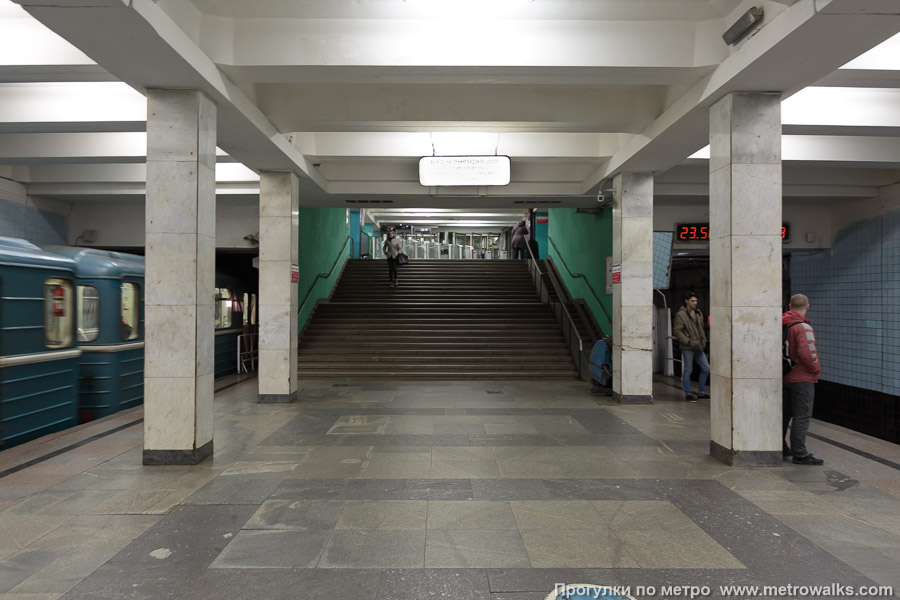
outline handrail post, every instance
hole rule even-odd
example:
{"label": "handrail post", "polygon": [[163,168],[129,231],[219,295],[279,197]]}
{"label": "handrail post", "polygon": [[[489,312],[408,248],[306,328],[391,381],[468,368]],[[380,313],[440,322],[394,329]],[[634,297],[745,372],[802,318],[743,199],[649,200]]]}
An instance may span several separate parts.
{"label": "handrail post", "polygon": [[351,236],[348,235],[345,241],[337,255],[333,263],[331,270],[327,273],[321,272],[316,275],[298,309],[298,315],[300,314],[305,306],[312,291],[320,278],[322,279],[330,277],[333,274],[338,262],[346,247],[352,240]]}
{"label": "handrail post", "polygon": [[[564,296],[551,276],[550,281],[556,292],[558,301],[554,305],[554,313],[556,317],[561,323],[563,331],[564,339],[569,346],[569,350],[576,362],[579,379],[583,378],[583,372],[581,366],[584,356],[584,346],[583,341],[575,326],[573,318],[561,300]],[[539,293],[541,293],[541,300],[543,303],[543,292],[540,290],[545,290],[547,294],[547,300],[550,301],[549,289],[544,282],[542,277],[543,273],[539,267],[530,246],[526,244],[526,247],[535,271],[540,282]],[[575,339],[577,339],[578,352],[576,356],[571,343],[573,333]],[[565,335],[568,330],[569,334]]]}
{"label": "handrail post", "polygon": [[569,268],[564,258],[549,235],[548,236],[548,240],[559,257],[566,271],[571,277],[583,279],[607,320],[610,332],[612,328],[612,319],[600,299],[587,277],[587,276],[582,273],[573,273]]}

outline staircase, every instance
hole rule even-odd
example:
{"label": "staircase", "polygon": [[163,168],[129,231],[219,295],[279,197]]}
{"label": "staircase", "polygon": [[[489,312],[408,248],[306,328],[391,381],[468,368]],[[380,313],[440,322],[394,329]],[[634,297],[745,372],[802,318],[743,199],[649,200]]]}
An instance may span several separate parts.
{"label": "staircase", "polygon": [[399,269],[399,287],[389,287],[385,260],[349,260],[329,302],[319,302],[299,341],[298,367],[300,378],[369,379],[572,379],[577,375],[566,345],[549,305],[540,302],[524,261],[464,260],[414,260]]}

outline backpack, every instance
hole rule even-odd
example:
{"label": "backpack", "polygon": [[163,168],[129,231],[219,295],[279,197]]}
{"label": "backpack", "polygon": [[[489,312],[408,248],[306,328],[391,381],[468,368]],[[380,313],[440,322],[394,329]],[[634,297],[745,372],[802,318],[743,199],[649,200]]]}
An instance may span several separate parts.
{"label": "backpack", "polygon": [[796,362],[791,359],[789,345],[789,332],[790,328],[798,324],[803,323],[803,321],[797,321],[783,326],[782,349],[782,354],[783,376],[784,376],[790,373],[796,364]]}

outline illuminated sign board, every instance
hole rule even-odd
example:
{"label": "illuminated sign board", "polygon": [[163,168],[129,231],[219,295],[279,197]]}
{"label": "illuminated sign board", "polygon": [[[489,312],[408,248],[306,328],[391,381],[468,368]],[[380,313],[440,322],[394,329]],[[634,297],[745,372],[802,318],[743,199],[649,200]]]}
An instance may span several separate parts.
{"label": "illuminated sign board", "polygon": [[487,155],[489,156],[432,156],[422,157],[419,162],[419,172],[420,184],[427,187],[440,186],[501,186],[510,184],[510,160],[508,156]]}

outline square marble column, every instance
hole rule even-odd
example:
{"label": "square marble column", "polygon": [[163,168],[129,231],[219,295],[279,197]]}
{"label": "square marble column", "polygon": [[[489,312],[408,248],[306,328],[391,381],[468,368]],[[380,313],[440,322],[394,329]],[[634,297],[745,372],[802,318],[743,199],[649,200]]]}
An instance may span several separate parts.
{"label": "square marble column", "polygon": [[613,224],[613,266],[621,266],[621,283],[613,283],[613,397],[621,403],[652,403],[652,326],[653,204],[653,176],[649,174],[621,174],[614,178]]}
{"label": "square marble column", "polygon": [[781,466],[781,382],[780,352],[781,334],[782,260],[781,95],[776,93],[731,93],[710,108],[710,259],[711,281],[710,299],[711,339],[711,454],[728,464],[738,466]]}
{"label": "square marble column", "polygon": [[144,402],[144,464],[196,464],[213,453],[214,326],[215,213],[216,106],[204,93],[194,90],[149,90],[148,95],[146,213],[145,339]]}
{"label": "square marble column", "polygon": [[296,400],[298,393],[298,283],[292,281],[292,265],[298,265],[299,241],[299,181],[296,175],[286,172],[262,172],[260,182],[259,331],[259,403],[290,402]]}

